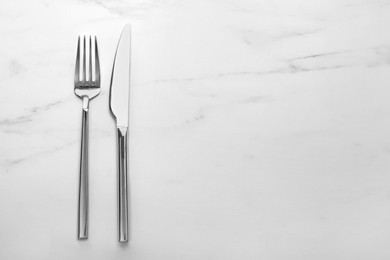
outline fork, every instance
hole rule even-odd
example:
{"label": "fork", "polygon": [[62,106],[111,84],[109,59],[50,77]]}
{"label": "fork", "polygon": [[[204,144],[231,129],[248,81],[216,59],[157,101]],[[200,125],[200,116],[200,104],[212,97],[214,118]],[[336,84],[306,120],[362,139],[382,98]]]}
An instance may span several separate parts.
{"label": "fork", "polygon": [[[80,171],[79,182],[78,220],[78,239],[88,239],[88,134],[89,122],[88,118],[89,104],[90,100],[97,96],[100,92],[100,68],[98,50],[96,35],[94,38],[94,76],[93,73],[93,65],[92,58],[93,54],[92,41],[92,36],[89,37],[89,48],[87,47],[85,35],[83,39],[82,70],[80,72],[80,62],[81,58],[80,47],[80,35],[78,39],[76,62],[75,67],[74,90],[75,95],[82,99],[82,123],[81,146]],[[86,56],[88,56],[89,65],[87,76],[87,60]]]}

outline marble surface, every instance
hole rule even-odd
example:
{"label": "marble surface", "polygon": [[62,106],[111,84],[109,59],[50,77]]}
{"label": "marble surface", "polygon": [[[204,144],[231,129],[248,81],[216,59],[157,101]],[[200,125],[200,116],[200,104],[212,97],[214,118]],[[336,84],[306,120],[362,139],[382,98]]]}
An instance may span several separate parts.
{"label": "marble surface", "polygon": [[[390,259],[390,66],[390,0],[331,0],[327,1],[287,0],[201,0],[197,1],[153,0],[60,0],[56,1],[40,0],[0,1],[0,156],[0,259],[133,259],[137,260],[164,259],[271,259],[275,260],[312,259]],[[116,44],[123,26],[129,21],[132,25],[132,60],[130,132],[131,243],[124,245],[117,243],[116,149],[114,122],[108,108],[109,81]],[[81,111],[81,102],[73,93],[73,76],[77,35],[86,33],[98,35],[102,66],[102,92],[90,105],[90,237],[87,242],[76,240],[76,223]]]}

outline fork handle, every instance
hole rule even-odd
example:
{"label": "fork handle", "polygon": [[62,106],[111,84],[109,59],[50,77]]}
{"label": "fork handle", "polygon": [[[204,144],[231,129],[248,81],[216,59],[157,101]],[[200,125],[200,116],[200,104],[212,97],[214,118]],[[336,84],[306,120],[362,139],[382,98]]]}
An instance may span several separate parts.
{"label": "fork handle", "polygon": [[118,206],[119,242],[128,242],[128,189],[127,182],[128,160],[127,150],[128,142],[128,131],[127,127],[118,127],[117,130],[118,157]]}
{"label": "fork handle", "polygon": [[89,125],[88,121],[89,99],[88,97],[83,97],[82,123],[81,147],[80,168],[79,190],[78,217],[78,239],[88,239],[88,194],[88,136],[88,132]]}

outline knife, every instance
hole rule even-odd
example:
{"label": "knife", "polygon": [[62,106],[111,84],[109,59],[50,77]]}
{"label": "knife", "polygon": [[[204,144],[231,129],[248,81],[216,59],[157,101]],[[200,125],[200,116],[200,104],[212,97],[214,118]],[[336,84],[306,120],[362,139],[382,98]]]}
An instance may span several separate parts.
{"label": "knife", "polygon": [[118,170],[118,203],[119,237],[119,242],[128,242],[128,189],[127,182],[128,160],[127,149],[128,151],[128,136],[129,114],[130,73],[130,54],[131,32],[130,24],[127,24],[124,28],[118,43],[113,66],[110,88],[110,109],[116,121],[117,134]]}

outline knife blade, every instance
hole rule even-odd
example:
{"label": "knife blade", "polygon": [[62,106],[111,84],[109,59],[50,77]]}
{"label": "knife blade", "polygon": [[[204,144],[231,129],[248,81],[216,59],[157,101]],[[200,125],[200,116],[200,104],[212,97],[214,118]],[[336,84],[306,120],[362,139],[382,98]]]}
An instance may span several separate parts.
{"label": "knife blade", "polygon": [[117,134],[118,170],[118,214],[119,242],[128,242],[128,189],[127,184],[128,158],[127,154],[128,144],[129,105],[130,83],[130,57],[131,35],[131,28],[128,23],[124,28],[118,43],[113,66],[110,88],[110,96],[109,100],[110,109],[116,121]]}

